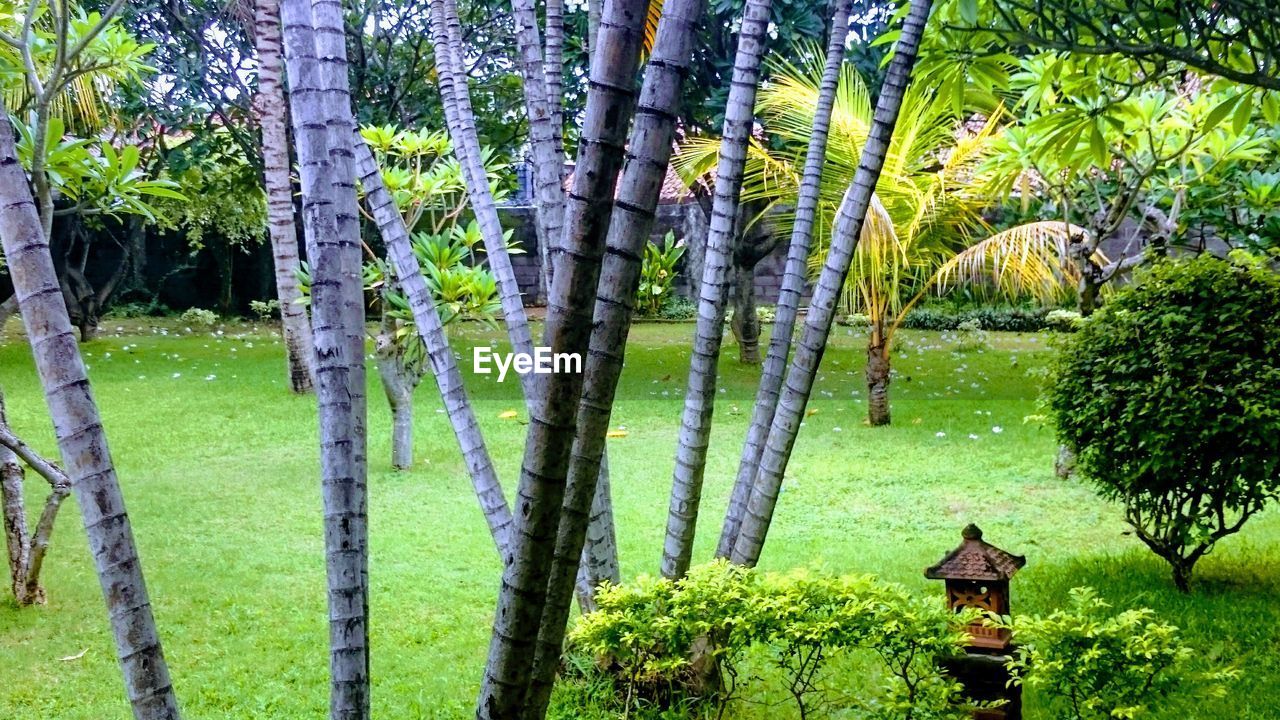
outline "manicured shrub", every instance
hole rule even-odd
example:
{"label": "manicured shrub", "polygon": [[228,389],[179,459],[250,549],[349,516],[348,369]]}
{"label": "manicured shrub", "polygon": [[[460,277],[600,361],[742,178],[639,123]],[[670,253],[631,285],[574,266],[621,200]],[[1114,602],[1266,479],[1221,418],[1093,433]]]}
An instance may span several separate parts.
{"label": "manicured shrub", "polygon": [[1019,617],[1012,625],[1017,652],[1008,665],[1016,681],[1043,692],[1051,705],[1051,717],[1072,720],[1132,720],[1146,716],[1154,709],[1168,710],[1171,705],[1207,694],[1221,695],[1223,682],[1236,676],[1232,669],[1200,674],[1190,668],[1194,651],[1184,643],[1176,627],[1159,621],[1152,609],[1144,608],[1115,612],[1088,587],[1071,590],[1071,606],[1045,616]]}
{"label": "manicured shrub", "polygon": [[830,659],[850,651],[865,651],[879,662],[887,682],[878,688],[862,688],[854,701],[863,717],[961,720],[970,712],[959,685],[940,671],[938,660],[958,654],[965,640],[964,626],[973,616],[951,612],[935,598],[917,599],[899,587],[868,576],[844,577],[808,572],[768,575],[721,561],[693,568],[687,577],[677,582],[643,577],[630,584],[602,588],[597,595],[598,611],[582,617],[570,637],[575,650],[592,654],[610,667],[619,687],[615,694],[624,711],[637,707],[671,709],[709,703],[720,716],[748,679],[742,668],[752,656],[771,672],[749,674],[755,680],[793,697],[802,718],[811,716],[815,700],[821,694]]}
{"label": "manicured shrub", "polygon": [[1102,496],[1120,502],[1137,537],[1171,565],[1176,586],[1186,591],[1194,564],[1221,539],[1236,532],[1280,491],[1280,278],[1261,261],[1238,255],[1229,261],[1206,256],[1191,260],[1159,263],[1144,274],[1136,285],[1119,292],[1075,334],[1064,341],[1053,364],[1045,398],[1061,442],[1078,453],[1077,470],[1095,484]]}
{"label": "manicured shrub", "polygon": [[179,318],[182,322],[203,327],[211,327],[215,325],[219,322],[219,317],[215,312],[211,310],[193,307],[188,309],[181,314]]}

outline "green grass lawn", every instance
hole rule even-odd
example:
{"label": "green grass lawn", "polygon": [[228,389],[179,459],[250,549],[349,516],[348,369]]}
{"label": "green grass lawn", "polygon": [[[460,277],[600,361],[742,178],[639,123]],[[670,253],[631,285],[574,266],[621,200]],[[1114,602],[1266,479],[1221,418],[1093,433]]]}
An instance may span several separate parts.
{"label": "green grass lawn", "polygon": [[[841,572],[870,572],[941,597],[941,587],[922,578],[922,569],[958,543],[960,527],[976,521],[990,541],[1029,559],[1013,585],[1014,612],[1046,612],[1064,603],[1069,587],[1091,584],[1118,605],[1145,604],[1184,629],[1207,659],[1234,662],[1244,671],[1225,700],[1204,700],[1199,718],[1280,719],[1280,512],[1263,514],[1200,564],[1194,595],[1175,593],[1163,567],[1126,534],[1117,510],[1080,485],[1052,477],[1052,433],[1035,422],[1036,370],[1047,358],[1046,335],[992,334],[993,350],[956,353],[952,336],[904,331],[897,354],[892,428],[863,425],[862,334],[837,327],[795,454],[761,565],[768,570],[808,565]],[[136,533],[165,650],[186,718],[315,719],[327,713],[327,637],[314,399],[287,393],[280,344],[270,329],[245,326],[190,332],[171,321],[147,324],[106,321],[103,338],[83,346]],[[417,394],[416,467],[406,473],[389,470],[389,416],[374,374],[370,373],[370,484],[372,651],[375,716],[390,719],[469,717],[486,650],[500,567],[430,379]],[[17,611],[7,593],[0,603],[0,719],[122,720],[129,717],[101,602],[74,502],[67,502],[45,568],[49,605]],[[613,422],[628,433],[609,445],[624,575],[657,572],[692,325],[646,325],[635,328]],[[727,345],[696,558],[710,559],[737,462],[759,370],[740,365]],[[14,337],[15,321],[0,352],[0,376],[15,429],[52,455],[51,431],[27,347]],[[518,383],[489,375],[468,380],[495,462],[512,492],[525,426],[498,415],[520,407]],[[451,330],[467,370],[472,343],[497,337],[477,326]],[[43,503],[43,482],[31,474],[29,508]]]}

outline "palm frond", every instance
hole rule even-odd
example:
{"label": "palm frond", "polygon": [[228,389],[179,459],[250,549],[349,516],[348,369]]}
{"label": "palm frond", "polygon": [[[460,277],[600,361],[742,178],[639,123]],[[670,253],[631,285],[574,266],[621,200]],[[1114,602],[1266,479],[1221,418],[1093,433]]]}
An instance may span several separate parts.
{"label": "palm frond", "polygon": [[1086,233],[1084,228],[1059,221],[1042,221],[1022,225],[997,233],[960,252],[939,267],[931,282],[940,292],[964,284],[990,287],[1007,296],[1030,296],[1042,302],[1049,302],[1060,297],[1065,289],[1074,285],[1079,279],[1078,271],[1068,258],[1068,243],[1071,236]]}

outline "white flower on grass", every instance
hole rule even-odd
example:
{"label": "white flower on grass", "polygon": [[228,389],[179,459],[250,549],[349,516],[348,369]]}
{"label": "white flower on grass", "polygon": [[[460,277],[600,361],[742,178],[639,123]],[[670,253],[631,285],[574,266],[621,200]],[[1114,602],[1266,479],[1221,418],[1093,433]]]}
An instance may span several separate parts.
{"label": "white flower on grass", "polygon": [[1003,432],[1003,428],[1002,427],[997,425],[992,427],[992,431],[993,433],[998,434]]}
{"label": "white flower on grass", "polygon": [[946,433],[942,431],[939,431],[935,433],[935,437],[939,438],[943,438],[946,437]]}
{"label": "white flower on grass", "polygon": [[216,375],[212,374],[210,374],[205,377],[205,381],[211,381],[216,379]]}
{"label": "white flower on grass", "polygon": [[175,379],[179,378],[181,375],[180,371],[179,372],[173,373],[172,378]]}
{"label": "white flower on grass", "polygon": [[979,439],[979,436],[975,434],[971,433],[967,436],[972,440],[976,440]]}

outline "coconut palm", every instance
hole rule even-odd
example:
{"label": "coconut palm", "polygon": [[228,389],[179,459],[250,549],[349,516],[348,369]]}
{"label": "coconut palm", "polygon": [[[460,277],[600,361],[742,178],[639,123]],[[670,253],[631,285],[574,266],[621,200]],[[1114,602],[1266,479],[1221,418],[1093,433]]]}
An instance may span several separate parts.
{"label": "coconut palm", "polygon": [[[995,234],[981,214],[1008,179],[989,164],[1005,114],[998,110],[985,120],[966,123],[928,87],[918,83],[910,86],[843,289],[843,310],[866,316],[868,327],[867,357],[868,419],[875,426],[890,422],[888,395],[893,337],[908,312],[930,289],[960,282],[985,282],[1006,296],[1058,299],[1071,270],[1060,262],[1072,227],[1060,222],[1033,223]],[[780,64],[774,69],[775,82],[762,91],[757,110],[782,149],[772,149],[759,140],[753,143],[747,165],[744,200],[762,201],[785,219],[799,189],[806,145],[812,133],[813,114],[820,88],[822,66],[816,61],[807,65]],[[868,90],[854,67],[845,65],[836,99],[818,205],[819,223],[808,267],[815,275],[824,265],[830,245],[832,219],[854,174],[873,117]],[[716,143],[695,139],[681,149],[681,173],[694,174],[711,161]]]}

